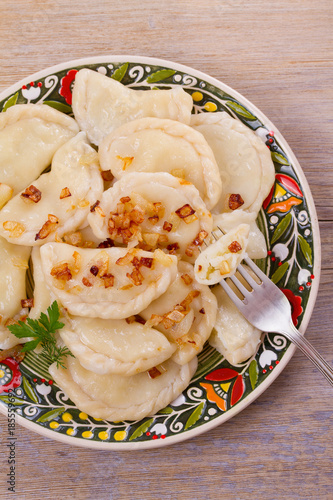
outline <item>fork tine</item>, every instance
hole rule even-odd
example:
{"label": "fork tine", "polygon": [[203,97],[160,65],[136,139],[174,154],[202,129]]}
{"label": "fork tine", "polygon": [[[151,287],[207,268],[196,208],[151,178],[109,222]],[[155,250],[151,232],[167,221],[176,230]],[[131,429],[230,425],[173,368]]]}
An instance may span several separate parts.
{"label": "fork tine", "polygon": [[230,287],[226,281],[227,280],[222,279],[219,283],[222,287],[226,293],[232,301],[239,309],[241,312],[243,304],[243,300],[239,298],[236,294]]}
{"label": "fork tine", "polygon": [[251,291],[247,290],[246,288],[239,280],[235,275],[233,275],[229,277],[229,278],[234,284],[243,296],[245,299],[250,293],[251,295]]}
{"label": "fork tine", "polygon": [[[256,289],[262,283],[257,283],[256,281],[249,273],[244,267],[244,266],[240,264],[237,268],[237,270],[242,276],[249,285],[254,289]],[[260,280],[261,282],[263,281],[261,280]]]}
{"label": "fork tine", "polygon": [[247,256],[243,260],[252,270],[262,282],[265,281],[267,281],[267,277],[253,261]]}

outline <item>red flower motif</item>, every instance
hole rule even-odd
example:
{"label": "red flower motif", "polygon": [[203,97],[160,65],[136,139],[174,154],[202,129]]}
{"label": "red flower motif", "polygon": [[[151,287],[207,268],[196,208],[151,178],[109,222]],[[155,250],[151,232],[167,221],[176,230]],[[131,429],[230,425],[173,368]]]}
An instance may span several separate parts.
{"label": "red flower motif", "polygon": [[12,358],[8,358],[5,360],[0,362],[0,393],[9,391],[21,385],[21,372],[18,363]]}
{"label": "red flower motif", "polygon": [[66,76],[64,76],[61,80],[61,86],[59,90],[59,94],[63,97],[64,97],[67,103],[67,104],[71,105],[72,103],[72,84],[78,71],[73,69],[67,72]]}
{"label": "red flower motif", "polygon": [[281,289],[281,290],[287,298],[291,305],[292,311],[292,320],[294,325],[297,326],[298,322],[298,317],[302,314],[303,310],[302,305],[301,307],[302,298],[299,296],[294,295],[294,294],[291,290],[287,289]]}

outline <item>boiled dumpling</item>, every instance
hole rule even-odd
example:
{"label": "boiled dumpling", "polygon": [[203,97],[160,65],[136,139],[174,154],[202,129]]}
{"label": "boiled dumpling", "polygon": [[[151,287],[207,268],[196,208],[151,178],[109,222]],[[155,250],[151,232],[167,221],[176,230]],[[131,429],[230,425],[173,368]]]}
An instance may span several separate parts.
{"label": "boiled dumpling", "polygon": [[177,256],[167,255],[160,250],[149,252],[138,249],[129,249],[117,247],[101,249],[78,248],[62,243],[47,243],[40,248],[43,271],[46,283],[49,288],[71,314],[88,317],[98,317],[106,319],[122,319],[138,313],[149,305],[151,301],[164,293],[177,274]]}
{"label": "boiled dumpling", "polygon": [[211,285],[217,283],[222,279],[230,276],[235,273],[237,267],[245,256],[250,227],[248,224],[240,224],[224,235],[223,235],[216,241],[210,245],[200,254],[195,263],[195,276],[197,281],[202,284]]}
{"label": "boiled dumpling", "polygon": [[57,151],[53,158],[51,171],[42,175],[30,186],[20,194],[16,195],[0,212],[0,234],[9,241],[16,244],[35,246],[60,238],[63,234],[76,229],[85,221],[91,205],[101,196],[103,189],[103,184],[98,165],[97,152],[88,144],[84,131],[69,141]]}
{"label": "boiled dumpling", "polygon": [[131,122],[118,128],[104,139],[99,148],[99,155],[102,170],[111,170],[114,176],[118,179],[131,172],[166,172],[190,182],[197,188],[208,209],[214,207],[220,198],[222,190],[220,175],[213,153],[202,134],[186,125],[172,120],[153,118],[143,118]]}
{"label": "boiled dumpling", "polygon": [[217,286],[213,288],[213,292],[217,299],[218,308],[215,326],[209,339],[209,343],[227,359],[227,361],[233,365],[243,362],[255,354],[260,342],[261,332],[247,321],[225,292],[221,286]]}
{"label": "boiled dumpling", "polygon": [[163,295],[157,299],[146,309],[139,314],[147,321],[147,325],[151,324],[157,329],[164,333],[169,340],[177,345],[177,349],[172,359],[179,364],[183,364],[187,363],[195,356],[200,353],[214,326],[216,315],[216,300],[208,286],[199,284],[195,281],[193,269],[192,265],[185,262],[180,262],[179,264],[177,277]]}
{"label": "boiled dumpling", "polygon": [[131,420],[138,420],[157,412],[166,406],[185,390],[196,370],[197,364],[197,357],[188,364],[181,366],[171,360],[166,361],[153,372],[143,372],[129,377],[111,374],[105,375],[98,375],[83,368],[75,358],[67,358],[66,363],[67,369],[57,368],[55,363],[49,367],[49,372],[56,383],[74,403],[80,410],[95,418],[99,418],[112,421]]}
{"label": "boiled dumpling", "polygon": [[269,193],[274,181],[275,172],[269,149],[255,133],[240,122],[224,112],[216,113],[203,113],[192,116],[191,124],[197,131],[201,132],[212,149],[219,167],[222,180],[223,191],[219,201],[215,208],[216,213],[233,210],[239,207],[254,212],[258,212],[263,202]]}
{"label": "boiled dumpling", "polygon": [[30,310],[29,317],[33,319],[38,319],[41,313],[47,311],[47,309],[55,299],[55,296],[51,294],[49,289],[46,284],[43,274],[39,247],[34,247],[31,252],[31,256],[33,271],[34,288],[33,295],[33,306]]}
{"label": "boiled dumpling", "polygon": [[134,317],[130,319],[110,320],[94,318],[85,318],[73,316],[68,319],[68,326],[59,332],[63,341],[84,368],[98,374],[114,373],[129,376],[148,370],[162,363],[171,356],[176,349],[176,345],[170,343],[164,335],[155,329],[146,326],[136,321]]}
{"label": "boiled dumpling", "polygon": [[127,87],[115,80],[88,69],[82,69],[76,75],[74,87],[72,104],[75,117],[82,130],[86,131],[90,140],[98,146],[104,137],[119,126],[138,118],[149,117],[168,118],[189,124],[193,102],[191,96],[179,87],[169,90],[134,90]]}
{"label": "boiled dumpling", "polygon": [[79,128],[74,119],[46,105],[23,104],[10,107],[6,112],[0,114],[0,182],[9,185],[14,191],[15,195],[36,179],[51,162],[53,155],[62,145],[79,132]]}
{"label": "boiled dumpling", "polygon": [[247,247],[247,254],[252,259],[261,259],[267,257],[267,247],[264,234],[261,232],[256,222],[256,212],[247,212],[241,209],[239,209],[232,212],[228,212],[221,214],[213,215],[213,222],[214,234],[219,235],[219,228],[227,232],[242,223],[249,224],[250,228]]}
{"label": "boiled dumpling", "polygon": [[6,323],[13,318],[17,319],[28,309],[22,310],[23,304],[20,301],[26,299],[26,288],[25,286],[26,272],[31,249],[23,246],[16,246],[8,242],[4,239],[0,237],[0,349],[7,349],[20,343],[22,341],[15,336],[5,327]]}
{"label": "boiled dumpling", "polygon": [[115,183],[113,187],[104,192],[96,209],[88,215],[88,220],[96,236],[101,239],[111,238],[111,240],[119,244],[127,244],[131,246],[141,245],[140,247],[151,251],[158,247],[181,256],[187,260],[195,260],[204,239],[210,234],[212,227],[212,217],[200,197],[197,189],[192,185],[167,173],[130,173]]}

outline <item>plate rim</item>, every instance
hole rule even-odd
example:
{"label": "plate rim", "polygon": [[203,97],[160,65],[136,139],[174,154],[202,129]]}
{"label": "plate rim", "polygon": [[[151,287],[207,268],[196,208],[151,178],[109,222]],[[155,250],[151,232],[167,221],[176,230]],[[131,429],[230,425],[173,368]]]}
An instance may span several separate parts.
{"label": "plate rim", "polygon": [[[161,58],[133,55],[111,55],[110,54],[80,58],[64,62],[45,68],[26,77],[8,87],[0,93],[0,100],[4,99],[27,83],[47,76],[51,73],[65,70],[77,66],[100,63],[104,64],[118,62],[127,62],[168,67],[203,80],[226,92],[247,106],[269,129],[273,130],[281,145],[291,161],[293,167],[298,176],[305,194],[310,216],[313,235],[313,246],[315,251],[314,272],[316,279],[313,283],[310,292],[308,301],[299,331],[304,335],[312,315],[318,294],[321,266],[321,245],[318,218],[312,194],[308,182],[301,166],[291,148],[276,126],[250,101],[239,92],[218,79],[192,67]],[[48,438],[70,445],[93,449],[113,451],[126,451],[158,448],[182,442],[205,433],[222,424],[242,411],[265,392],[268,388],[283,371],[296,351],[296,346],[291,344],[287,349],[278,365],[260,385],[235,406],[218,417],[200,426],[182,433],[166,437],[164,440],[158,440],[131,442],[113,442],[91,441],[59,433],[41,426],[21,416],[16,414],[16,419],[21,426]],[[0,402],[0,413],[6,415],[7,407]]]}

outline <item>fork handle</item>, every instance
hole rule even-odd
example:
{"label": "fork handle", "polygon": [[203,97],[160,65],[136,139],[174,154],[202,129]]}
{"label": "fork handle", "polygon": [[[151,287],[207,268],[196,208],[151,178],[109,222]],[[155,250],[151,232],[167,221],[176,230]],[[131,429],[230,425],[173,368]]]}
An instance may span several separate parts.
{"label": "fork handle", "polygon": [[308,357],[319,370],[333,386],[333,368],[328,363],[318,352],[306,338],[302,336],[292,323],[290,327],[291,332],[284,330],[282,333],[302,351],[304,355]]}

